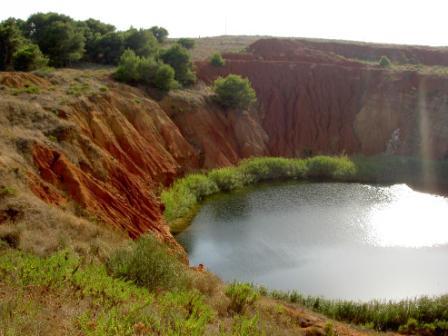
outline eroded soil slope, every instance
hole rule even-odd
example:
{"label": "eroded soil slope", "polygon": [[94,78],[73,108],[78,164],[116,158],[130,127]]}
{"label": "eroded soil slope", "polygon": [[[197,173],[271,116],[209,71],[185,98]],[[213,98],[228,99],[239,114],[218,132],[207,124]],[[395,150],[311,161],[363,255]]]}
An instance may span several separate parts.
{"label": "eroded soil slope", "polygon": [[[443,69],[428,67],[420,70],[410,69],[401,63],[384,69],[378,65],[344,57],[337,53],[341,47],[345,52],[345,56],[356,56],[361,59],[371,55],[368,46],[360,51],[361,46],[331,44],[306,42],[295,40],[265,39],[252,44],[247,54],[225,54],[226,66],[214,67],[205,61],[197,63],[199,77],[209,83],[219,76],[234,73],[250,78],[259,98],[259,114],[262,126],[268,137],[268,150],[271,155],[296,156],[305,154],[328,153],[349,153],[377,154],[387,151],[397,154],[414,155],[439,159],[448,156],[448,105],[447,100],[448,78]],[[448,60],[448,54],[436,49],[431,55],[431,49],[415,50],[415,59],[421,59],[428,64],[445,64]],[[396,54],[413,55],[413,49],[395,48]]]}

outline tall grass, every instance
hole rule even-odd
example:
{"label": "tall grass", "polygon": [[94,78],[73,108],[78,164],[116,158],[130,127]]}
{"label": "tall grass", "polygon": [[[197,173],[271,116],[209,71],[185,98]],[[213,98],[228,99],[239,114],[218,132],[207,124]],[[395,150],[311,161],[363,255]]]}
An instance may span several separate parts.
{"label": "tall grass", "polygon": [[368,302],[361,302],[337,300],[331,300],[320,297],[304,296],[295,291],[289,292],[273,291],[269,293],[262,287],[261,292],[277,299],[299,304],[334,319],[354,324],[363,325],[381,331],[399,331],[405,333],[418,333],[432,335],[448,335],[448,295],[433,298],[427,297],[423,297],[398,301],[380,301],[376,300]]}
{"label": "tall grass", "polygon": [[205,197],[220,192],[226,192],[264,181],[284,179],[310,179],[341,180],[354,178],[357,170],[355,164],[346,157],[317,156],[309,159],[295,159],[266,157],[243,160],[238,166],[214,169],[204,174],[192,174],[178,180],[168,189],[162,192],[161,197],[165,210],[164,215],[173,232],[180,230],[188,223],[194,214],[199,202]]}

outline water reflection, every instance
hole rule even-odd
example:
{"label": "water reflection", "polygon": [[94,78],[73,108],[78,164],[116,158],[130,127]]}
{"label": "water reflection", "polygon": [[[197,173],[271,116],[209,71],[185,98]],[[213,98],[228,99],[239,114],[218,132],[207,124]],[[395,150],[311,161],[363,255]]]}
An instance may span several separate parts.
{"label": "water reflection", "polygon": [[299,183],[289,183],[248,190],[234,194],[221,195],[208,200],[187,231],[176,237],[187,248],[192,263],[203,263],[226,280],[236,279],[264,284],[272,288],[285,289],[297,289],[307,294],[320,295],[336,298],[364,299],[377,298],[399,298],[425,294],[440,294],[448,291],[448,272],[444,267],[448,261],[448,225],[444,223],[448,215],[448,200],[442,197],[416,192],[405,185],[385,186],[373,186],[358,184],[328,183],[321,184]]}

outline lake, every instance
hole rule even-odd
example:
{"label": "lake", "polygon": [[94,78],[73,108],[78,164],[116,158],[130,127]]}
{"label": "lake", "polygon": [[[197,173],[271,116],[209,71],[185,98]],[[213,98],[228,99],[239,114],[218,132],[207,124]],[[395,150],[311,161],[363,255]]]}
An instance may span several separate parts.
{"label": "lake", "polygon": [[231,193],[212,196],[203,205],[190,226],[176,237],[188,252],[191,265],[201,263],[227,281],[237,280],[263,285],[271,289],[295,290],[308,295],[321,295],[328,298],[361,300],[378,299],[398,299],[423,295],[436,295],[448,293],[448,198],[418,192],[403,184],[387,186],[343,183],[311,183],[289,182],[258,186]]}

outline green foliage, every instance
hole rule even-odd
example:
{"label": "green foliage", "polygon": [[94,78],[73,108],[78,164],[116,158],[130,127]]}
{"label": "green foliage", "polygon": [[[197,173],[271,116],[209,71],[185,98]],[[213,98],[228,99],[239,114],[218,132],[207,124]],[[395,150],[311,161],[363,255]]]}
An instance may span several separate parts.
{"label": "green foliage", "polygon": [[86,47],[86,52],[88,56],[88,60],[92,62],[103,64],[110,64],[115,65],[119,63],[120,58],[124,51],[124,34],[119,32],[110,32],[105,34],[98,37],[94,40],[89,43],[89,47]]}
{"label": "green foliage", "polygon": [[[88,304],[79,306],[80,314],[76,317],[78,330],[84,335],[130,335],[205,335],[207,324],[211,322],[215,315],[213,311],[205,302],[205,297],[194,290],[167,292],[158,296],[151,295],[147,289],[139,287],[130,282],[114,278],[108,275],[105,267],[100,264],[83,264],[81,260],[67,251],[61,251],[49,257],[44,258],[9,249],[5,251],[0,251],[0,277],[4,285],[16,288],[19,294],[29,289],[40,289],[40,293],[58,293],[55,297],[72,293],[66,300],[87,300]],[[11,335],[30,334],[31,324],[24,321],[32,321],[38,313],[45,310],[35,304],[32,297],[21,294],[14,299],[0,302],[0,334]]]}
{"label": "green foliage", "polygon": [[27,37],[37,44],[42,52],[49,57],[50,65],[57,66],[66,66],[81,59],[84,53],[84,48],[85,38],[82,30],[73,19],[65,15],[54,13],[38,13],[30,16],[26,22],[24,29]]}
{"label": "green foliage", "polygon": [[184,267],[174,254],[173,256],[166,246],[155,239],[154,237],[148,235],[142,237],[138,240],[132,250],[119,250],[111,257],[108,263],[109,269],[114,276],[132,281],[136,284],[153,290],[161,288],[163,289],[184,288],[187,283]]}
{"label": "green foliage", "polygon": [[0,198],[5,197],[9,197],[14,196],[17,194],[17,190],[13,187],[9,186],[0,186]]}
{"label": "green foliage", "polygon": [[[86,60],[95,62],[96,56],[104,55],[104,53],[109,53],[112,51],[108,48],[109,46],[103,42],[102,47],[105,47],[109,50],[101,50],[98,41],[106,35],[111,35],[116,36],[115,32],[116,28],[112,25],[101,22],[101,21],[90,18],[90,19],[83,21],[77,23],[77,25],[82,31],[83,35],[85,39],[85,54],[84,56]],[[121,44],[120,46],[118,46],[122,49],[117,51],[121,51],[116,60],[118,61],[119,57],[123,51]],[[115,44],[114,47],[118,47]]]}
{"label": "green foliage", "polygon": [[46,65],[48,61],[43,55],[38,46],[32,43],[24,37],[20,29],[18,20],[13,19],[9,19],[0,23],[0,71],[3,70],[31,71],[37,69]]}
{"label": "green foliage", "polygon": [[44,67],[48,64],[48,60],[42,53],[37,45],[29,43],[31,44],[26,44],[21,47],[13,54],[13,58],[12,60],[14,69],[18,71],[30,71],[38,69]]}
{"label": "green foliage", "polygon": [[211,56],[210,60],[210,64],[214,65],[212,66],[220,67],[225,65],[225,61],[224,59],[220,53],[215,53]]}
{"label": "green foliage", "polygon": [[311,178],[328,179],[344,179],[355,175],[357,170],[356,166],[351,160],[346,157],[338,157],[338,158],[326,156],[317,156],[307,159],[306,163],[307,167],[307,176]]}
{"label": "green foliage", "polygon": [[156,26],[154,26],[149,29],[152,33],[159,43],[161,43],[165,42],[168,36],[169,35],[167,30],[165,28]]}
{"label": "green foliage", "polygon": [[[423,297],[395,302],[391,301],[388,302],[375,300],[370,302],[359,302],[325,299],[321,297],[304,296],[294,291],[290,292],[273,291],[268,294],[275,299],[287,301],[298,304],[337,320],[370,327],[380,331],[399,331],[405,333],[416,334],[437,335],[442,335],[448,331],[448,295],[433,298]],[[326,335],[331,334],[332,328],[325,326]]]}
{"label": "green foliage", "polygon": [[174,78],[175,77],[174,70],[168,65],[156,61],[152,58],[146,58],[137,56],[133,51],[128,49],[121,55],[119,66],[114,74],[114,78],[120,81],[130,83],[139,83],[153,86],[163,91],[168,91],[177,86],[177,84]]}
{"label": "green foliage", "polygon": [[0,71],[13,69],[13,55],[19,48],[23,43],[23,37],[15,19],[12,18],[7,20],[0,23]]}
{"label": "green foliage", "polygon": [[392,64],[390,60],[387,56],[381,56],[380,61],[379,59],[379,64],[380,66],[385,68],[389,68]]}
{"label": "green foliage", "polygon": [[181,38],[177,40],[177,43],[183,47],[184,48],[189,49],[193,49],[195,45],[195,40],[191,38]]}
{"label": "green foliage", "polygon": [[223,167],[225,168],[214,169],[208,173],[208,178],[215,183],[218,187],[220,191],[229,191],[243,187],[245,184],[245,178],[244,173],[235,167]]}
{"label": "green foliage", "polygon": [[249,80],[238,75],[231,74],[224,78],[220,77],[214,81],[213,89],[216,95],[216,99],[219,104],[225,107],[234,108],[247,109],[250,105],[256,101],[256,94]]}
{"label": "green foliage", "polygon": [[67,89],[66,94],[71,95],[77,97],[79,97],[83,95],[88,93],[90,91],[90,87],[89,84],[85,83],[72,83],[74,84],[70,84],[69,88]]}
{"label": "green foliage", "polygon": [[285,158],[268,158],[263,157],[259,158],[255,158],[244,160],[240,163],[240,168],[248,178],[251,183],[256,183],[262,181],[293,178],[294,179],[303,178],[307,169],[306,162],[303,160],[293,160]]}
{"label": "green foliage", "polygon": [[114,74],[114,78],[120,81],[125,82],[137,82],[141,79],[141,75],[139,72],[139,66],[141,62],[141,58],[134,53],[131,49],[127,49],[120,58],[120,62],[116,71]]}
{"label": "green foliage", "polygon": [[256,335],[260,336],[266,334],[260,329],[259,324],[260,320],[259,315],[256,315],[251,318],[244,316],[237,316],[234,323],[232,327],[232,335],[245,336]]}
{"label": "green foliage", "polygon": [[155,56],[158,50],[158,44],[156,39],[151,31],[147,29],[138,29],[132,28],[124,33],[124,49],[129,49],[133,51],[136,55],[142,57],[146,57]]}
{"label": "green foliage", "polygon": [[170,66],[166,64],[161,64],[158,68],[155,74],[153,82],[154,86],[159,89],[163,91],[168,91],[173,88],[176,87],[175,74],[175,73],[174,69]]}
{"label": "green foliage", "polygon": [[254,289],[252,285],[246,283],[242,283],[234,282],[228,286],[225,293],[227,297],[229,297],[231,301],[229,308],[232,312],[239,314],[243,312],[246,307],[251,305],[257,300],[259,296],[258,292]]}
{"label": "green foliage", "polygon": [[12,89],[12,95],[16,96],[24,93],[29,94],[38,94],[40,93],[40,89],[38,86],[32,85],[27,85],[21,88],[16,88]]}
{"label": "green foliage", "polygon": [[184,48],[178,44],[177,44],[166,50],[161,53],[161,58],[165,64],[170,65],[175,71],[175,79],[180,83],[185,86],[193,84],[196,80],[196,77],[193,71],[192,66],[191,57],[187,49]]}

